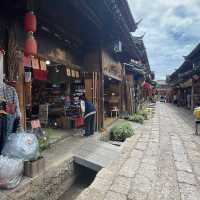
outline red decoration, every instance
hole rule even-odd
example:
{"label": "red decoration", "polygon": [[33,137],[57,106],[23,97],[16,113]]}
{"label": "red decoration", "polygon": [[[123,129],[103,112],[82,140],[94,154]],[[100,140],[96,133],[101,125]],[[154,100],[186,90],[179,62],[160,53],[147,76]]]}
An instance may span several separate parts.
{"label": "red decoration", "polygon": [[24,24],[26,33],[27,32],[34,32],[32,33],[36,32],[37,26],[37,22],[36,17],[32,11],[28,12],[25,14]]}
{"label": "red decoration", "polygon": [[5,55],[5,50],[2,48],[0,48],[0,53],[4,55]]}
{"label": "red decoration", "polygon": [[33,78],[36,80],[47,80],[48,78],[48,73],[49,72],[38,69],[33,69]]}
{"label": "red decoration", "polygon": [[26,56],[32,56],[37,54],[37,43],[34,37],[31,35],[30,37],[29,35],[25,42],[24,53]]}
{"label": "red decoration", "polygon": [[149,89],[153,88],[152,87],[149,83],[145,82],[143,85],[143,88],[148,90]]}

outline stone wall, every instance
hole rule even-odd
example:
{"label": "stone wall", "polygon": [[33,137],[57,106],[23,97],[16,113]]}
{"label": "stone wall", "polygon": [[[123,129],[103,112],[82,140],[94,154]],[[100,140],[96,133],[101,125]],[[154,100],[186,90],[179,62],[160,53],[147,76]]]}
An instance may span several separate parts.
{"label": "stone wall", "polygon": [[58,163],[57,163],[52,167],[48,169],[46,169],[43,173],[38,176],[31,179],[29,178],[25,178],[22,182],[16,189],[9,191],[0,191],[0,200],[51,200],[55,200],[59,199],[59,197],[71,187],[75,180],[78,174],[75,171],[75,166],[73,162],[73,158],[71,158]]}

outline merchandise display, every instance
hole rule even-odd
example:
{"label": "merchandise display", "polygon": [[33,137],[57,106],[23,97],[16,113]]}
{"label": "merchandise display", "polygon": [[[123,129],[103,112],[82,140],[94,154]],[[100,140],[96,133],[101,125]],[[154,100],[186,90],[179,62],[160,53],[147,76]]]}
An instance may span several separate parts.
{"label": "merchandise display", "polygon": [[66,108],[66,116],[71,118],[72,119],[78,118],[82,116],[81,107],[81,102],[80,97],[84,95],[85,89],[83,81],[79,80],[74,80],[71,85],[71,103],[67,105],[69,106],[64,108]]}

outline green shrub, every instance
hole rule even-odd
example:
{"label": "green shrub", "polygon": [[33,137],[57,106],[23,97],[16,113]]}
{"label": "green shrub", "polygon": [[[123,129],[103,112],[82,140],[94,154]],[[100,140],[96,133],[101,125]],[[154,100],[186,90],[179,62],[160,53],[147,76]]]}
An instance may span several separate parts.
{"label": "green shrub", "polygon": [[138,114],[133,114],[135,115],[130,116],[128,120],[134,122],[140,123],[143,124],[144,122],[144,117],[142,115]]}
{"label": "green shrub", "polygon": [[145,120],[147,120],[149,116],[149,114],[148,110],[144,109],[142,111],[141,109],[138,113],[138,115],[139,115],[143,116]]}
{"label": "green shrub", "polygon": [[126,138],[130,137],[134,135],[134,131],[130,123],[128,122],[125,122],[118,124],[113,127],[110,132],[110,136],[111,140],[116,141],[120,141],[122,142],[126,140]]}
{"label": "green shrub", "polygon": [[44,137],[39,139],[39,144],[40,152],[41,152],[48,148],[49,146],[49,142],[47,137]]}

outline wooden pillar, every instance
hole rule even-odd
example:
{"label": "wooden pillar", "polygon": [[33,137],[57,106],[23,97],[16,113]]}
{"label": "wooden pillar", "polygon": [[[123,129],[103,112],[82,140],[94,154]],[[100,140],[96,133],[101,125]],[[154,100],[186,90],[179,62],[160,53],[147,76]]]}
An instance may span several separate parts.
{"label": "wooden pillar", "polygon": [[191,93],[191,110],[195,109],[194,108],[194,102],[195,104],[194,99],[194,80],[192,80],[192,84]]}
{"label": "wooden pillar", "polygon": [[23,53],[22,53],[18,51],[16,57],[17,55],[16,61],[17,59],[18,67],[17,79],[16,86],[16,90],[18,95],[20,107],[21,114],[22,114],[21,124],[25,129],[26,116],[25,102],[24,95],[24,74],[23,57]]}

